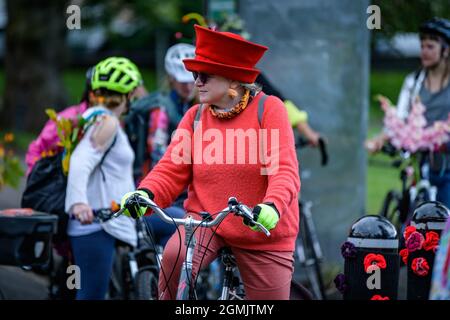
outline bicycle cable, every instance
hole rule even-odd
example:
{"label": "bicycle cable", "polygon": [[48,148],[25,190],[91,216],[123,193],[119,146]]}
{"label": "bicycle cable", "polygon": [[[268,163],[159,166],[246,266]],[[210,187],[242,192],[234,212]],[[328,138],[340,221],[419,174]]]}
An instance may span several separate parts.
{"label": "bicycle cable", "polygon": [[[186,246],[186,251],[185,255],[187,258],[187,252],[191,241],[195,234],[195,233],[199,227],[211,217],[213,217],[219,214],[220,212],[214,214],[210,214],[210,217],[208,217],[202,218],[202,220],[199,225],[196,226],[193,231],[191,237],[190,237]],[[198,269],[198,270],[196,278],[193,283],[194,283],[194,287],[190,286],[192,285],[192,275],[187,277],[188,283],[189,288],[192,288],[192,291],[193,289],[196,297],[197,295],[195,291],[196,279],[198,278],[198,274],[200,271],[201,264],[203,260],[202,258],[199,268]],[[185,268],[186,274],[187,272],[187,266],[186,264]],[[220,224],[223,220],[219,223]]]}
{"label": "bicycle cable", "polygon": [[[217,231],[217,230],[225,219],[221,220],[215,228],[216,229],[210,228],[213,229],[213,232],[209,240],[206,245],[199,265],[197,274],[194,280],[194,291],[197,284],[199,274],[200,274],[201,267],[203,263],[203,261],[205,257],[210,244],[214,236],[216,235]],[[209,216],[213,217],[221,213],[222,212],[218,212]],[[197,229],[201,224],[194,229],[193,233],[194,235]],[[210,217],[208,217],[204,219],[203,218],[202,222],[203,224],[203,220],[204,220]],[[201,242],[203,243],[203,241],[204,237],[203,237]]]}
{"label": "bicycle cable", "polygon": [[201,266],[202,266],[204,258],[205,258],[207,250],[208,249],[211,242],[214,236],[216,235],[217,231],[217,230],[220,226],[220,224],[225,220],[223,220],[215,227],[217,228],[213,229],[213,232],[207,244],[206,244],[204,252],[202,258],[201,258],[199,266],[199,270],[196,277],[194,281],[194,287],[196,287]]}

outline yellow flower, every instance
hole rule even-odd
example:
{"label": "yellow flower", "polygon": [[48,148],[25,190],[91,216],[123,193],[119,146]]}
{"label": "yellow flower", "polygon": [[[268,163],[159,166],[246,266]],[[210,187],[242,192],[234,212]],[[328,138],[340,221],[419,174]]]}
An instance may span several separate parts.
{"label": "yellow flower", "polygon": [[4,137],[4,141],[7,143],[9,143],[13,141],[14,141],[14,134],[12,133],[6,133]]}
{"label": "yellow flower", "polygon": [[0,158],[3,158],[5,154],[5,150],[2,145],[1,147],[0,145]]}
{"label": "yellow flower", "polygon": [[57,114],[55,110],[53,109],[46,109],[45,111],[47,115],[48,115],[50,119],[56,122],[57,120]]}
{"label": "yellow flower", "polygon": [[70,161],[70,154],[66,154],[63,159],[62,162],[63,173],[66,175],[68,174]]}

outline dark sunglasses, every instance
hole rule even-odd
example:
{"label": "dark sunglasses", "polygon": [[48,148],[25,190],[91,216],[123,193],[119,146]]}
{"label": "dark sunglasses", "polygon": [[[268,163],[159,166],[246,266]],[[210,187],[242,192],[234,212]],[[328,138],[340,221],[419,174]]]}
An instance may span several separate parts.
{"label": "dark sunglasses", "polygon": [[198,80],[196,79],[199,78],[201,82],[201,83],[206,84],[208,80],[209,80],[211,76],[208,74],[204,73],[192,72],[194,79],[194,80]]}

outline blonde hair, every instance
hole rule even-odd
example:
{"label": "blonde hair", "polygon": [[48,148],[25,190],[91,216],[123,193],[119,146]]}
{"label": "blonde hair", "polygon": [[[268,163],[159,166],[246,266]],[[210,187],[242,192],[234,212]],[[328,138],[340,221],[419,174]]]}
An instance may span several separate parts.
{"label": "blonde hair", "polygon": [[249,90],[251,94],[251,95],[255,95],[262,91],[262,86],[260,84],[256,83],[240,83],[240,84],[243,88]]}

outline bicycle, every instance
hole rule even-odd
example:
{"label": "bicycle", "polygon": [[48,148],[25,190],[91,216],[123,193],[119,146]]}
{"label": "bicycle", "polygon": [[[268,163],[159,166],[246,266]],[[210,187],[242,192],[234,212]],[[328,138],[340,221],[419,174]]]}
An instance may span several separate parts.
{"label": "bicycle", "polygon": [[[228,207],[218,213],[214,219],[210,213],[204,212],[200,213],[202,220],[196,220],[190,215],[182,219],[176,218],[172,218],[165,213],[154,201],[138,195],[135,195],[127,201],[127,205],[112,215],[112,217],[116,217],[122,214],[126,207],[135,205],[148,207],[154,210],[164,222],[178,225],[183,225],[185,229],[185,243],[187,251],[185,260],[183,261],[176,298],[178,300],[183,300],[196,299],[195,286],[195,281],[192,276],[193,262],[193,256],[196,245],[196,240],[193,236],[197,227],[210,228],[219,225],[228,214],[233,213],[246,219],[253,226],[255,226],[266,234],[266,236],[270,236],[270,232],[263,226],[253,219],[253,214],[250,208],[243,204],[238,202],[236,198],[232,197],[228,199]],[[236,265],[229,251],[226,250],[221,252],[222,261],[225,263],[226,267],[223,283],[222,293],[219,300],[228,300],[243,299],[246,294],[242,292],[240,283],[234,273]]]}
{"label": "bicycle", "polygon": [[[315,226],[311,209],[313,205],[312,201],[302,201],[299,197],[298,201],[299,205],[299,212],[301,212],[299,237],[297,239],[295,253],[294,257],[306,271],[309,283],[316,299],[321,300],[326,300],[326,296],[321,266],[323,259],[323,255]],[[326,166],[328,162],[328,154],[325,141],[323,138],[319,138],[319,149],[321,156],[321,165]],[[309,142],[300,137],[297,141],[296,146],[298,149],[309,145]]]}
{"label": "bicycle", "polygon": [[[126,243],[117,240],[116,249],[116,255],[111,276],[108,294],[108,299],[143,300],[157,300],[158,278],[162,256],[162,247],[156,244],[149,229],[144,220],[136,220],[137,244],[134,248]],[[112,218],[114,213],[109,207],[104,209],[94,210],[94,221],[101,222],[105,222]]]}
{"label": "bicycle", "polygon": [[[136,248],[117,240],[116,251],[116,257],[111,277],[108,295],[108,299],[143,300],[156,300],[157,298],[159,273],[161,268],[162,253],[163,249],[160,245],[156,244],[145,219],[136,219],[136,228],[138,239]],[[199,272],[195,281],[198,295],[202,299],[207,299],[211,284],[209,282],[209,271],[205,268]],[[113,211],[108,208],[95,211],[96,221],[104,222],[112,218]],[[239,279],[235,274],[236,270],[236,265],[232,266],[230,262],[223,262],[225,266],[232,268],[226,271],[225,275],[234,281],[233,283],[238,283]],[[225,251],[219,255],[219,259],[229,260]]]}
{"label": "bicycle", "polygon": [[437,188],[430,183],[429,178],[429,164],[423,161],[420,163],[418,175],[417,175],[411,161],[411,153],[403,150],[398,151],[390,144],[385,144],[381,151],[391,157],[399,156],[399,158],[394,160],[391,165],[397,168],[401,168],[400,172],[401,190],[392,190],[388,191],[383,201],[379,214],[392,222],[398,231],[401,231],[404,226],[411,220],[414,209],[421,203],[427,201],[436,201],[437,192]]}

